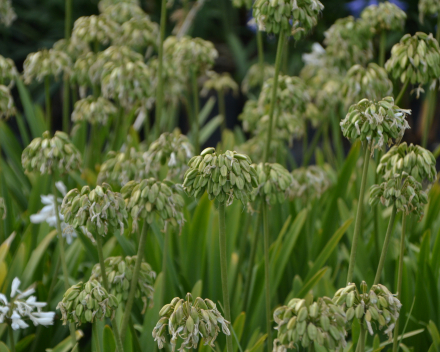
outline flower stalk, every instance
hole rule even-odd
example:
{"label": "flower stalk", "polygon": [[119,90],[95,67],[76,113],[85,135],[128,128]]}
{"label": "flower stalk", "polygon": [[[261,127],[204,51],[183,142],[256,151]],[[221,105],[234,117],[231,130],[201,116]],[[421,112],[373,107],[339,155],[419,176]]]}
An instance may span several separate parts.
{"label": "flower stalk", "polygon": [[363,212],[363,207],[365,191],[366,184],[369,164],[370,158],[369,151],[370,153],[370,143],[366,143],[365,148],[363,160],[363,169],[361,183],[361,187],[359,197],[358,206],[356,214],[355,227],[351,251],[348,271],[347,278],[347,283],[351,283],[353,279],[353,275],[356,257],[358,242],[360,236],[361,230],[361,220]]}
{"label": "flower stalk", "polygon": [[[230,307],[229,296],[228,284],[227,271],[227,264],[226,241],[225,215],[225,202],[219,202],[219,240],[220,254],[221,274],[222,288],[224,309],[225,317],[227,321],[231,321]],[[227,352],[233,352],[232,340],[232,336],[226,336]]]}
{"label": "flower stalk", "polygon": [[268,336],[267,337],[267,343],[268,351],[271,352],[272,348],[271,310],[271,301],[270,278],[270,263],[269,248],[270,244],[269,237],[269,224],[268,205],[264,200],[262,203],[263,218],[264,228],[264,247],[265,269],[265,283],[266,317],[266,327]]}
{"label": "flower stalk", "polygon": [[275,107],[275,102],[277,94],[278,82],[284,43],[284,38],[285,34],[282,30],[279,35],[277,49],[275,65],[275,71],[274,80],[273,84],[272,97],[269,110],[269,124],[268,128],[266,144],[264,156],[264,160],[266,163],[269,157],[270,150],[270,146],[272,135],[273,123]]}
{"label": "flower stalk", "polygon": [[[404,212],[402,215],[402,222],[401,239],[400,246],[399,265],[398,272],[397,293],[397,297],[400,301],[401,297],[402,282],[403,272],[403,262],[405,246],[405,241],[406,219],[406,215]],[[399,318],[395,324],[393,340],[393,352],[397,352],[399,343],[398,341],[399,329]]]}
{"label": "flower stalk", "polygon": [[166,19],[167,11],[166,6],[167,0],[162,0],[161,3],[160,31],[160,40],[158,50],[158,59],[159,63],[158,68],[158,81],[156,103],[155,120],[155,130],[156,138],[158,138],[160,134],[160,123],[163,107],[164,91],[163,68],[163,60],[164,54],[163,45],[165,36],[166,24]]}
{"label": "flower stalk", "polygon": [[193,94],[193,129],[194,139],[195,153],[196,155],[200,153],[199,136],[199,109],[200,111],[199,102],[199,93],[197,81],[197,77],[195,69],[191,69],[191,82]]}
{"label": "flower stalk", "polygon": [[15,349],[15,345],[13,331],[12,327],[8,324],[8,328],[9,338],[10,342],[11,352],[15,352],[16,351]]}
{"label": "flower stalk", "polygon": [[129,294],[125,308],[121,328],[121,340],[124,341],[127,329],[129,327],[129,323],[133,304],[137,287],[138,280],[143,257],[148,230],[149,226],[147,221],[145,219],[142,229],[139,242],[137,257],[133,274],[131,282]]}
{"label": "flower stalk", "polygon": [[51,107],[50,88],[50,79],[48,75],[46,75],[44,79],[45,93],[45,99],[46,115],[46,119],[47,131],[51,131],[52,126],[50,125],[52,124],[51,119]]}

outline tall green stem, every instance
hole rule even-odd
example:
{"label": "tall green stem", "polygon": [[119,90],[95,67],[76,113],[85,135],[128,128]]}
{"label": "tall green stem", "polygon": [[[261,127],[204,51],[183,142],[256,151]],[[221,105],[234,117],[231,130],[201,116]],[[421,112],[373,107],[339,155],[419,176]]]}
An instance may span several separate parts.
{"label": "tall green stem", "polygon": [[437,100],[437,84],[435,84],[435,88],[434,89],[429,91],[428,100],[428,107],[425,116],[425,122],[423,128],[422,143],[422,147],[426,148],[428,143],[428,139],[431,123],[435,113]]}
{"label": "tall green stem", "polygon": [[15,352],[16,351],[15,348],[15,344],[14,340],[13,331],[12,327],[8,324],[8,329],[10,342],[11,352]]}
{"label": "tall green stem", "polygon": [[360,333],[357,345],[356,352],[364,352],[365,350],[366,334],[366,330],[362,322],[360,324]]}
{"label": "tall green stem", "polygon": [[95,348],[96,346],[96,352],[102,352],[102,349],[99,337],[98,328],[97,324],[95,323],[96,324],[92,324],[92,333],[94,336],[94,338],[96,342]]}
{"label": "tall green stem", "polygon": [[410,78],[407,78],[402,87],[402,88],[397,97],[395,100],[395,105],[399,105],[400,102],[403,97],[404,94],[409,84],[410,80]]}
{"label": "tall green stem", "polygon": [[223,137],[223,132],[225,131],[227,127],[226,115],[225,100],[224,93],[221,89],[217,91],[218,95],[218,100],[219,112],[223,119],[222,122],[221,129],[222,135]]}
{"label": "tall green stem", "polygon": [[[378,257],[380,252],[379,247],[379,238],[380,240],[379,231],[379,220],[380,222],[379,215],[379,204],[377,204],[377,205],[373,207],[373,211],[374,231],[374,241],[375,253]],[[377,162],[378,163],[379,163],[382,157],[382,149],[378,149],[376,158]],[[380,176],[376,171],[375,178],[375,184],[379,184],[379,176]]]}
{"label": "tall green stem", "polygon": [[241,310],[246,311],[249,299],[250,299],[249,295],[252,278],[252,273],[255,259],[258,242],[259,237],[258,235],[261,219],[260,213],[258,213],[256,223],[256,225],[251,244],[251,250],[249,258],[248,268],[246,278],[244,293],[243,306]]}
{"label": "tall green stem", "polygon": [[260,67],[261,79],[262,80],[261,85],[264,83],[264,53],[263,38],[262,33],[261,31],[257,29],[257,38],[258,58],[258,62]]}
{"label": "tall green stem", "polygon": [[[221,274],[222,288],[223,298],[223,302],[225,317],[227,321],[231,322],[230,306],[229,297],[228,283],[227,272],[227,260],[226,245],[225,210],[225,203],[219,203],[219,238],[220,258]],[[227,352],[233,352],[232,340],[232,336],[226,336],[227,348]]]}
{"label": "tall green stem", "polygon": [[[107,292],[110,292],[110,288],[106,272],[105,267],[103,252],[103,241],[102,236],[98,234],[96,237],[97,249],[99,260],[101,273],[102,281],[104,287]],[[120,352],[124,351],[121,338],[116,320],[114,320],[112,326],[113,331],[115,336],[116,346],[116,350]]]}
{"label": "tall green stem", "polygon": [[264,239],[264,246],[265,268],[265,280],[266,312],[266,327],[268,336],[267,339],[267,344],[268,352],[272,352],[271,315],[271,303],[270,276],[270,272],[269,268],[270,264],[269,247],[270,246],[269,239],[269,218],[268,213],[267,204],[263,198],[262,203],[263,217]]}
{"label": "tall green stem", "polygon": [[363,170],[362,174],[361,187],[359,197],[358,206],[356,214],[355,227],[353,238],[348,271],[347,278],[347,283],[351,283],[353,279],[353,275],[356,257],[358,242],[360,236],[361,230],[361,220],[363,212],[363,207],[365,191],[368,170],[370,158],[369,152],[370,150],[370,143],[366,143],[365,148],[363,162]]}
{"label": "tall green stem", "polygon": [[199,136],[199,109],[200,111],[199,104],[199,92],[198,88],[197,77],[195,69],[191,69],[191,78],[193,97],[193,129],[194,137],[195,151],[195,155],[198,155],[200,153]]}
{"label": "tall green stem", "polygon": [[155,114],[156,136],[157,139],[160,135],[160,121],[162,116],[163,102],[164,95],[163,68],[163,44],[165,36],[166,24],[166,19],[167,11],[166,6],[167,0],[161,0],[161,7],[160,30],[160,40],[158,50],[158,58],[159,62],[158,69],[158,81],[156,103]]}
{"label": "tall green stem", "polygon": [[65,0],[65,39],[67,40],[69,39],[71,34],[72,18],[72,0]]}
{"label": "tall green stem", "polygon": [[385,60],[386,42],[386,32],[384,29],[381,33],[380,39],[379,54],[379,60],[378,62],[380,67],[384,67]]}
{"label": "tall green stem", "polygon": [[137,287],[139,274],[143,258],[144,250],[149,227],[147,221],[144,221],[141,233],[135,265],[130,286],[130,289],[126,304],[121,327],[121,340],[124,341],[127,329],[129,327],[129,323],[133,304]]}
{"label": "tall green stem", "polygon": [[274,111],[275,111],[275,104],[277,93],[278,80],[279,76],[280,68],[282,57],[284,42],[284,35],[285,37],[284,31],[281,31],[278,39],[278,43],[276,56],[275,67],[275,72],[272,90],[272,97],[269,110],[269,123],[266,144],[265,152],[264,157],[264,161],[267,162],[269,156],[270,150],[270,146],[272,135]]}
{"label": "tall green stem", "polygon": [[377,285],[379,283],[380,279],[383,269],[388,249],[390,240],[392,236],[392,232],[395,218],[397,210],[396,205],[394,204],[389,222],[384,242],[380,259],[379,263],[374,282],[374,285]]}
{"label": "tall green stem", "polygon": [[[64,279],[64,285],[66,292],[70,287],[68,277],[68,270],[66,262],[66,257],[64,247],[64,239],[62,235],[61,224],[59,213],[59,209],[55,174],[52,177],[52,193],[54,197],[54,203],[56,219],[56,225],[57,231],[60,250],[60,257],[61,263]],[[75,328],[73,323],[70,323],[69,326],[70,333],[73,345],[71,346],[75,346],[76,344]]]}
{"label": "tall green stem", "polygon": [[52,126],[51,111],[51,107],[50,88],[50,78],[47,74],[44,79],[45,93],[45,99],[46,115],[46,119],[47,131],[51,131]]}
{"label": "tall green stem", "polygon": [[63,86],[63,123],[62,128],[65,133],[69,133],[69,127],[70,99],[70,87],[69,82],[67,77],[64,77]]}
{"label": "tall green stem", "polygon": [[164,234],[164,245],[163,249],[162,266],[162,284],[161,301],[159,306],[162,307],[165,303],[166,282],[167,264],[167,256],[169,244],[169,234],[167,229]]}
{"label": "tall green stem", "polygon": [[[405,240],[406,220],[406,216],[404,212],[402,215],[402,222],[401,239],[400,246],[399,265],[398,272],[397,293],[397,297],[400,301],[401,295],[402,284],[403,270],[403,263],[405,247]],[[398,344],[399,326],[399,318],[395,324],[394,331],[393,348],[393,352],[397,352],[399,343]]]}

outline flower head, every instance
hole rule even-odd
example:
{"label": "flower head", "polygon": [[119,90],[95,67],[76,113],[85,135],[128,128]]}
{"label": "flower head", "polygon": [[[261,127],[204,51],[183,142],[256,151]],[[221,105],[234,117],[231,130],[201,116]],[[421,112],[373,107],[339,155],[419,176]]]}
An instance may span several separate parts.
{"label": "flower head", "polygon": [[118,2],[105,7],[102,12],[102,14],[108,17],[115,22],[121,25],[126,22],[132,19],[140,19],[146,17],[148,18],[148,15],[144,12],[140,6],[134,3],[122,1],[123,2]]}
{"label": "flower head", "polygon": [[241,90],[246,94],[250,94],[253,89],[262,86],[264,82],[273,77],[275,73],[275,69],[274,66],[265,63],[263,69],[259,63],[251,65],[248,70],[242,82],[241,86]]}
{"label": "flower head", "polygon": [[260,197],[268,204],[273,205],[284,202],[286,198],[286,193],[293,180],[291,174],[282,165],[275,163],[260,163],[254,167],[257,173],[258,187],[253,190],[251,194],[251,199],[254,201]]}
{"label": "flower head", "polygon": [[295,298],[289,301],[288,305],[277,308],[273,315],[275,321],[277,325],[276,330],[278,329],[277,338],[274,342],[274,351],[284,351],[295,348],[297,344],[306,347],[314,343],[320,346],[324,346],[330,350],[338,350],[346,346],[346,316],[345,312],[327,297],[323,297],[314,302],[308,302],[304,299]]}
{"label": "flower head", "polygon": [[401,305],[400,301],[383,285],[379,284],[373,285],[368,292],[367,284],[363,281],[360,286],[362,292],[358,291],[356,285],[351,283],[346,287],[338,290],[333,299],[334,304],[340,306],[345,312],[347,321],[351,322],[354,317],[365,323],[370,334],[374,335],[373,327],[377,330],[385,329],[384,332],[391,340],[393,330],[396,322],[399,317]]}
{"label": "flower head", "polygon": [[423,23],[424,18],[426,15],[431,16],[439,15],[440,13],[440,2],[437,0],[419,0],[418,4],[419,14],[420,21]]}
{"label": "flower head", "polygon": [[81,41],[75,41],[71,39],[61,39],[54,43],[53,48],[54,50],[64,52],[70,57],[73,62],[78,59],[82,55],[86,54],[91,51],[88,43]]}
{"label": "flower head", "polygon": [[3,85],[0,85],[0,120],[5,119],[11,116],[16,114],[16,111],[13,98],[8,87]]}
{"label": "flower head", "polygon": [[121,35],[118,41],[122,44],[138,49],[145,49],[151,47],[156,48],[158,44],[157,42],[159,37],[159,28],[158,23],[153,22],[145,13],[142,18],[132,18],[121,25]]}
{"label": "flower head", "polygon": [[102,97],[97,98],[93,96],[89,96],[89,97],[79,100],[75,103],[73,111],[71,116],[72,122],[77,123],[84,121],[86,121],[93,125],[98,123],[105,126],[107,123],[110,117],[116,115],[117,109],[112,102]]}
{"label": "flower head", "polygon": [[159,313],[160,319],[153,330],[152,334],[155,341],[157,341],[159,349],[162,349],[168,339],[173,352],[175,351],[178,340],[182,340],[180,347],[178,350],[182,352],[187,349],[197,348],[200,336],[204,342],[204,344],[212,348],[220,330],[220,325],[222,332],[226,335],[230,335],[230,331],[228,326],[230,322],[226,321],[218,310],[215,304],[209,299],[202,300],[199,296],[194,300],[189,292],[184,299],[174,298],[171,303],[163,306]]}
{"label": "flower head", "polygon": [[168,170],[166,178],[173,180],[176,179],[183,181],[183,175],[187,169],[187,164],[194,154],[194,149],[187,137],[179,132],[177,129],[172,133],[164,133],[155,141],[151,143],[147,152],[143,153],[143,157],[145,162],[145,174],[152,174],[158,177],[160,165],[166,165]]}
{"label": "flower head", "polygon": [[138,219],[144,219],[150,224],[152,223],[156,214],[161,223],[160,226],[166,231],[167,224],[169,223],[173,226],[179,226],[181,230],[185,220],[183,213],[184,199],[179,193],[179,186],[168,180],[161,182],[153,178],[149,178],[139,182],[131,181],[122,187],[121,192],[127,204],[127,209],[130,213],[133,220],[133,232],[138,230]]}
{"label": "flower head", "polygon": [[[104,260],[106,274],[108,279],[110,293],[116,297],[119,303],[128,299],[133,274],[137,256],[128,257],[109,257]],[[143,314],[148,306],[153,307],[154,283],[156,274],[148,263],[144,261],[141,264],[135,297],[143,299],[144,307],[142,313]],[[91,280],[97,280],[98,282],[102,282],[101,268],[99,263],[92,268]]]}
{"label": "flower head", "polygon": [[385,67],[394,79],[399,78],[403,84],[407,79],[413,84],[417,83],[422,84],[428,83],[432,80],[440,77],[440,49],[439,44],[432,34],[426,34],[422,32],[418,32],[413,36],[407,34],[402,37],[399,43],[394,45],[391,51],[391,58],[385,63]]}
{"label": "flower head", "polygon": [[59,131],[55,132],[54,138],[50,138],[50,133],[47,131],[43,133],[42,138],[35,138],[24,150],[22,154],[22,164],[24,169],[29,172],[35,172],[36,170],[41,174],[51,174],[56,171],[62,174],[80,170],[82,162],[80,153],[74,145],[70,141],[66,133]]}
{"label": "flower head", "polygon": [[255,18],[260,30],[277,34],[281,31],[291,34],[294,38],[298,40],[310,31],[317,23],[318,17],[324,8],[323,4],[318,0],[257,0],[253,6]]}
{"label": "flower head", "polygon": [[35,296],[31,296],[35,292],[35,288],[30,288],[23,292],[19,288],[21,282],[17,276],[13,281],[11,287],[10,302],[4,294],[0,293],[0,323],[8,323],[15,330],[27,328],[29,325],[24,321],[30,319],[35,326],[41,325],[45,326],[52,325],[54,320],[55,312],[43,312],[42,309],[47,303],[37,301]]}
{"label": "flower head", "polygon": [[387,97],[378,102],[371,101],[367,99],[363,99],[358,103],[351,106],[346,116],[340,123],[342,131],[345,137],[353,139],[359,138],[361,141],[376,142],[375,148],[380,148],[387,144],[399,143],[405,131],[409,126],[406,120],[406,115],[411,113],[411,110],[404,110],[395,105],[393,97]]}
{"label": "flower head", "polygon": [[12,6],[11,0],[2,0],[0,3],[0,23],[1,23],[7,27],[11,26],[12,22],[17,18],[17,16]]}
{"label": "flower head", "polygon": [[79,325],[89,322],[94,323],[97,319],[102,320],[106,317],[113,319],[116,310],[118,306],[118,301],[114,295],[108,293],[97,280],[91,280],[85,283],[81,282],[69,288],[64,294],[62,301],[58,303],[57,308],[61,311],[63,323],[64,326],[69,322]]}
{"label": "flower head", "polygon": [[101,0],[100,2],[99,0],[98,6],[100,13],[105,12],[105,11],[107,7],[121,3],[127,3],[135,5],[140,6],[140,1],[138,0]]}
{"label": "flower head", "polygon": [[84,16],[80,17],[75,21],[74,26],[72,32],[72,41],[82,41],[86,43],[93,43],[97,42],[105,45],[110,43],[118,37],[120,30],[120,26],[109,17],[103,14],[99,15]]}
{"label": "flower head", "polygon": [[257,175],[256,171],[251,164],[251,159],[246,155],[238,153],[234,151],[227,151],[223,154],[217,154],[214,148],[207,148],[202,151],[201,155],[193,157],[188,163],[189,168],[185,174],[183,186],[188,195],[198,198],[202,196],[206,191],[210,200],[216,199],[220,203],[232,204],[235,197],[241,200],[242,204],[247,204],[248,196],[252,191],[254,187],[258,187]]}
{"label": "flower head", "polygon": [[120,193],[113,192],[110,185],[105,183],[92,190],[86,185],[80,191],[76,188],[68,192],[64,198],[61,207],[61,212],[64,216],[65,222],[73,226],[73,228],[81,228],[93,242],[96,235],[104,236],[115,231],[119,228],[120,232],[124,233],[124,228],[127,222],[127,213],[125,203]]}
{"label": "flower head", "polygon": [[387,1],[381,2],[377,5],[373,4],[365,8],[362,12],[361,17],[370,27],[374,29],[377,34],[383,31],[398,31],[403,29],[405,21],[407,17],[405,12],[396,5]]}
{"label": "flower head", "polygon": [[70,57],[64,52],[53,49],[45,49],[34,53],[30,53],[25,60],[23,66],[23,75],[25,84],[29,84],[34,80],[36,80],[41,83],[46,76],[59,76],[61,73],[70,74],[72,63]]}
{"label": "flower head", "polygon": [[202,95],[206,95],[210,90],[215,90],[218,92],[226,92],[231,91],[235,94],[239,93],[238,92],[238,86],[236,82],[232,78],[229,73],[224,73],[220,74],[214,71],[207,71],[207,79],[203,85],[203,89],[201,93]]}
{"label": "flower head", "polygon": [[9,58],[4,58],[4,57],[0,55],[0,78],[3,86],[4,85],[9,87],[7,88],[12,88],[15,82],[14,82],[17,77],[18,77],[18,73],[15,64],[13,60]]}
{"label": "flower head", "polygon": [[340,90],[341,99],[345,100],[346,108],[364,98],[376,101],[392,93],[393,84],[389,79],[386,70],[374,63],[369,63],[367,67],[357,64],[349,69],[342,82],[342,86]]}
{"label": "flower head", "polygon": [[301,167],[292,171],[292,175],[293,181],[288,189],[288,195],[290,199],[299,198],[306,200],[311,200],[316,198],[320,198],[323,193],[330,187],[331,183],[329,166],[327,165],[324,167],[317,165],[313,165],[306,167]]}

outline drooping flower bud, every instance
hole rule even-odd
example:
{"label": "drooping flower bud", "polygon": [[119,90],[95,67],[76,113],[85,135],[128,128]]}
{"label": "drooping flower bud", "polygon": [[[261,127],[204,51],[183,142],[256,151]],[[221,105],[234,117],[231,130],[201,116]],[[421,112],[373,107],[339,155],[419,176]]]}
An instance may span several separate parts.
{"label": "drooping flower bud", "polygon": [[116,115],[117,109],[112,102],[102,97],[97,98],[93,96],[89,96],[89,97],[79,100],[75,103],[73,112],[71,116],[72,122],[77,123],[84,121],[86,121],[92,124],[97,124],[106,125],[110,117]]}
{"label": "drooping flower bud", "polygon": [[403,29],[405,22],[407,17],[405,12],[402,10],[395,4],[386,1],[380,3],[377,5],[374,4],[366,7],[361,14],[361,18],[377,33],[384,31],[399,31]]}
{"label": "drooping flower bud", "polygon": [[393,97],[387,97],[382,100],[377,102],[364,99],[351,106],[346,116],[340,123],[343,134],[346,138],[353,139],[357,139],[374,143],[376,140],[376,145],[372,148],[381,148],[385,145],[390,145],[394,143],[399,143],[405,131],[409,126],[406,117],[412,111],[402,109],[395,105]]}
{"label": "drooping flower bud", "polygon": [[253,190],[251,194],[251,200],[255,201],[259,196],[266,202],[271,205],[275,205],[277,203],[283,203],[286,198],[286,193],[293,180],[291,174],[282,165],[275,163],[260,163],[254,167],[256,170],[258,183],[258,187]]}
{"label": "drooping flower bud", "polygon": [[257,0],[253,6],[254,11],[253,15],[259,27],[259,30],[277,34],[281,31],[293,36],[297,40],[301,38],[310,31],[317,23],[318,17],[324,8],[323,4],[317,0],[266,0]]}
{"label": "drooping flower bud", "polygon": [[158,344],[159,349],[163,348],[165,343],[169,343],[173,352],[175,351],[178,339],[182,340],[179,350],[197,348],[201,336],[205,345],[213,347],[220,330],[226,335],[230,335],[229,327],[230,323],[224,319],[214,303],[208,299],[203,300],[199,296],[194,300],[189,292],[184,299],[174,298],[169,305],[167,304],[159,311],[160,319],[153,330],[152,335],[154,339]]}
{"label": "drooping flower bud", "polygon": [[188,195],[198,198],[202,196],[206,191],[210,200],[216,200],[220,203],[232,204],[234,197],[238,198],[243,204],[247,204],[248,196],[252,191],[253,188],[258,186],[257,175],[256,171],[251,165],[251,160],[247,155],[239,154],[234,151],[227,151],[223,154],[217,154],[214,148],[207,148],[202,151],[201,155],[193,157],[188,163],[189,168],[185,174],[183,186]]}
{"label": "drooping flower bud", "polygon": [[51,174],[56,171],[62,174],[80,170],[82,164],[81,155],[75,146],[71,143],[67,134],[60,131],[55,132],[54,138],[50,138],[50,133],[47,131],[43,133],[42,138],[35,138],[23,151],[21,160],[23,168],[28,172],[33,172],[37,170],[41,174]]}
{"label": "drooping flower bud", "polygon": [[408,79],[411,84],[423,84],[428,83],[432,80],[440,77],[440,51],[439,44],[432,34],[426,34],[422,32],[418,32],[414,35],[407,34],[402,37],[399,43],[394,45],[391,51],[391,58],[386,62],[385,67],[394,79],[400,78],[400,81],[403,83]]}
{"label": "drooping flower bud", "polygon": [[124,200],[119,192],[113,192],[110,185],[105,183],[92,190],[88,186],[84,186],[81,190],[75,189],[69,191],[63,200],[61,207],[61,212],[64,217],[64,221],[76,228],[80,227],[94,243],[94,235],[106,236],[109,232],[111,233],[119,229],[122,235],[128,216]]}
{"label": "drooping flower bud", "polygon": [[[127,257],[124,258],[119,256],[117,257],[109,257],[104,260],[106,274],[109,282],[109,293],[115,296],[119,303],[128,299],[130,289],[137,256]],[[154,283],[156,274],[147,262],[143,261],[141,264],[135,296],[137,299],[141,298],[144,304],[142,315],[147,307],[153,307]],[[98,282],[102,282],[101,268],[99,264],[97,264],[93,267],[90,280],[97,280]]]}
{"label": "drooping flower bud", "polygon": [[323,297],[314,302],[308,303],[307,300],[295,298],[289,301],[288,305],[277,308],[273,313],[274,320],[277,325],[276,330],[278,329],[277,338],[274,342],[274,351],[283,350],[279,348],[284,346],[284,351],[293,348],[297,344],[305,348],[314,343],[332,350],[338,350],[346,347],[346,322],[347,320],[345,312],[341,309],[328,297]]}
{"label": "drooping flower bud", "polygon": [[118,306],[118,302],[115,296],[107,293],[107,292],[97,280],[91,280],[85,283],[81,282],[69,288],[64,294],[62,301],[58,303],[57,308],[61,311],[63,323],[64,326],[69,322],[78,325],[89,322],[94,323],[97,319],[102,320],[106,317],[112,319]]}
{"label": "drooping flower bud", "polygon": [[393,335],[392,333],[396,322],[399,317],[399,313],[402,305],[395,295],[390,292],[386,287],[380,284],[374,285],[368,290],[364,280],[361,285],[362,293],[359,292],[355,284],[350,284],[346,287],[338,290],[333,298],[333,302],[344,310],[348,321],[351,322],[354,317],[365,323],[370,334],[373,335],[377,331],[385,329],[384,332],[391,339]]}
{"label": "drooping flower bud", "polygon": [[25,84],[29,84],[34,80],[36,80],[41,83],[46,76],[52,76],[56,77],[63,73],[70,75],[72,63],[70,57],[64,52],[53,49],[45,49],[34,53],[30,53],[26,58],[23,65],[23,75]]}
{"label": "drooping flower bud", "polygon": [[168,180],[161,182],[153,178],[149,178],[139,182],[131,181],[122,187],[121,192],[127,204],[127,209],[131,214],[133,221],[133,232],[138,231],[138,223],[139,219],[144,219],[151,225],[155,216],[163,222],[163,228],[165,232],[168,222],[173,226],[179,226],[181,230],[185,220],[182,211],[184,204],[184,199],[178,192],[178,185]]}

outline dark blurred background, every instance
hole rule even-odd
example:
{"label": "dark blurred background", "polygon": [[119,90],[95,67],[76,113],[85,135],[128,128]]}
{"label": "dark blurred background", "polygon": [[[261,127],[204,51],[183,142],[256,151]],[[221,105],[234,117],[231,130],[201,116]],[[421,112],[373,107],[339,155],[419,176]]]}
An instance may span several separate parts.
{"label": "dark blurred background", "polygon": [[[232,0],[207,0],[199,12],[189,34],[213,41],[220,54],[214,69],[219,72],[230,72],[239,84],[250,65],[256,62],[257,56],[256,40],[253,28],[246,25],[251,18],[251,10],[232,8]],[[50,48],[54,42],[64,37],[64,0],[14,0],[12,4],[18,17],[9,28],[1,26],[0,54],[13,59],[19,71],[22,71],[23,62],[28,54],[43,48]],[[357,16],[364,7],[378,2],[365,0],[344,1],[338,0],[322,0],[325,8],[317,27],[306,39],[298,42],[289,41],[287,75],[297,75],[303,65],[301,55],[310,51],[314,42],[323,43],[324,32],[339,18],[351,15]],[[420,25],[416,0],[393,0],[396,4],[405,10],[408,16],[405,31],[401,33],[393,33],[388,36],[388,55],[391,48],[401,37],[404,33],[413,33],[420,31],[435,33],[435,19],[425,19],[424,23]],[[409,121],[412,129],[405,134],[405,139],[409,142],[420,142],[421,131],[417,123],[425,97],[423,95],[417,100],[414,95],[410,95],[408,90],[407,95],[401,105],[414,111]],[[226,99],[228,127],[232,129],[239,122],[237,118],[242,109],[245,99],[242,95],[237,96],[227,95]],[[73,0],[73,22],[79,17],[98,13],[98,1]],[[61,117],[62,111],[60,82],[54,82],[51,88],[55,126],[61,129]],[[154,21],[159,21],[160,2],[156,0],[141,0],[141,5]],[[439,127],[440,113],[438,103],[430,138],[430,149],[434,149],[440,138]],[[264,35],[266,62],[274,62],[276,42],[273,36]],[[44,106],[44,93],[42,85],[34,84],[29,87],[34,101]],[[180,0],[174,0],[174,4],[169,9],[170,18],[179,18]],[[13,92],[17,108],[21,110],[18,94],[15,87]],[[169,19],[166,31],[170,34],[175,24]],[[218,131],[208,143],[212,145],[220,137]],[[212,112],[212,116],[216,116],[218,111],[216,106]],[[14,127],[13,119],[10,119],[10,125]]]}

